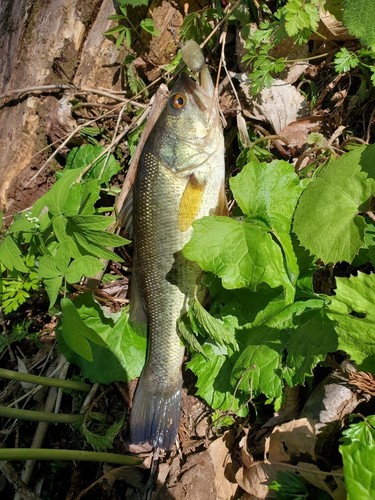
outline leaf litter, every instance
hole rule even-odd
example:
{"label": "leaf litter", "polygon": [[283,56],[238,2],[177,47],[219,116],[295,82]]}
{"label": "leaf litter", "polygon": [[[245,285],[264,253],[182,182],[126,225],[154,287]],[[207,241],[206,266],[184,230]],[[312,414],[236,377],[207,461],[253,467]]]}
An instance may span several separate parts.
{"label": "leaf litter", "polygon": [[[191,395],[185,395],[178,449],[161,457],[154,496],[160,498],[267,498],[278,495],[278,488],[295,495],[304,493],[327,494],[329,498],[345,498],[342,463],[338,456],[338,440],[357,408],[366,414],[370,397],[374,395],[371,292],[374,274],[357,272],[360,265],[374,263],[372,223],[362,215],[371,212],[374,189],[373,153],[370,148],[359,147],[339,158],[345,146],[335,138],[331,143],[334,155],[326,165],[326,153],[309,157],[306,176],[297,177],[292,166],[309,147],[309,135],[318,131],[327,143],[324,114],[333,113],[362,138],[365,131],[358,126],[358,112],[348,98],[364,99],[342,78],[334,78],[333,69],[319,61],[302,65],[306,74],[285,80],[277,80],[254,99],[243,83],[241,101],[245,117],[254,130],[260,125],[260,139],[276,133],[283,139],[284,161],[273,151],[276,139],[257,153],[272,156],[273,162],[253,161],[257,137],[251,136],[247,162],[238,163],[230,182],[236,206],[231,219],[212,218],[196,222],[194,237],[184,251],[204,269],[220,277],[224,288],[216,292],[214,279],[209,286],[213,301],[207,311],[194,307],[202,351],[190,354],[184,379]],[[31,342],[30,332],[18,336],[19,372],[43,371],[54,358],[53,344],[56,334],[65,356],[91,381],[114,382],[112,391],[89,401],[91,408],[110,415],[105,429],[95,429],[99,436],[123,417],[123,404],[130,405],[135,378],[141,372],[145,351],[145,332],[121,334],[127,322],[126,309],[113,309],[114,300],[102,307],[86,293],[73,300],[83,326],[78,350],[72,351],[61,339],[63,326],[44,338],[36,323],[34,328],[43,344],[44,353]],[[83,226],[79,214],[68,210],[80,203],[72,182],[79,171],[64,175],[70,204],[66,204],[61,190],[50,191],[43,200],[56,212],[54,227],[61,244],[68,244],[76,259],[69,263],[60,250],[54,263],[44,259],[40,268],[51,304],[55,302],[63,279],[69,284],[78,281],[78,273],[93,275],[101,270],[97,260],[82,259],[79,252],[82,239],[66,240],[63,227],[78,235]],[[87,469],[80,463],[65,498],[83,498],[95,493],[103,498],[132,498],[144,492],[152,462],[148,454],[141,466]],[[363,478],[362,464],[371,472],[373,457],[373,421],[367,417],[349,427],[340,449],[346,472],[345,486],[350,498],[356,499],[356,488],[361,488],[362,499],[373,491]],[[140,52],[143,64],[134,64],[135,80],[141,75],[153,81],[176,53],[175,34],[187,14],[164,2],[160,11],[154,8],[153,17],[163,35],[153,38],[150,54]],[[120,168],[112,154],[103,169],[103,160],[94,161],[102,149],[95,141],[69,153],[67,166],[84,170],[92,162],[87,180],[103,183],[107,189]],[[358,259],[358,267],[348,277],[334,277],[335,290],[328,285],[329,300],[311,287],[310,263],[315,256],[315,266],[326,269],[327,264]],[[87,207],[91,225],[88,231],[87,257],[113,257],[110,249],[99,249],[93,242],[108,221],[96,218]],[[25,264],[12,237],[0,249],[3,262],[20,273],[25,271]],[[340,20],[320,11],[320,20],[328,31],[327,42],[349,40]],[[61,448],[70,438],[86,446],[78,432],[71,429],[66,437],[62,431],[47,436],[49,445]],[[320,99],[302,91],[295,78],[312,77],[311,82],[324,86]],[[215,15],[192,18],[198,29],[212,31]],[[287,409],[286,384],[303,386],[293,404]],[[358,365],[347,371],[338,350],[346,351]],[[106,366],[104,378],[89,361],[92,355]],[[113,439],[114,448],[123,454],[126,447],[122,434]],[[3,387],[2,401],[14,402],[12,385]],[[62,400],[63,409],[83,402],[65,394]],[[306,43],[302,47],[304,55],[320,56],[317,41],[311,54]],[[230,121],[236,101],[233,97],[225,111]],[[296,255],[296,237],[308,252]],[[229,141],[228,158],[241,151]],[[340,376],[333,379],[324,376],[333,367]],[[227,49],[225,63],[237,68]],[[349,32],[358,30],[355,19],[348,23]],[[361,32],[360,37],[369,47],[373,40]],[[120,242],[114,237],[101,242],[113,246]],[[363,342],[363,323],[368,330],[368,342]],[[30,395],[28,404],[35,408],[38,399]],[[216,67],[213,45],[209,61]],[[50,486],[58,490],[56,473]],[[134,348],[131,353],[122,345],[127,342]],[[28,429],[20,424],[21,435],[27,435]],[[45,307],[41,314],[42,322],[48,317]],[[244,67],[239,81],[248,78]],[[66,332],[78,326],[68,322]],[[7,262],[9,248],[15,258]],[[366,117],[366,107],[359,109]]]}

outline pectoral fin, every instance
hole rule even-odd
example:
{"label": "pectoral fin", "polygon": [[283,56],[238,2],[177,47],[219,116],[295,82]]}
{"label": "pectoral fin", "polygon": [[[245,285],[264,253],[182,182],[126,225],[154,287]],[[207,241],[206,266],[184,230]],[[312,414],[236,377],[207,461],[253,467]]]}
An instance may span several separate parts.
{"label": "pectoral fin", "polygon": [[223,183],[220,190],[219,194],[218,203],[215,211],[215,215],[229,216],[228,215],[228,204],[225,189],[225,184]]}
{"label": "pectoral fin", "polygon": [[136,267],[136,255],[133,262],[133,270],[130,282],[131,289],[130,290],[130,320],[134,322],[140,322],[147,323],[147,315],[143,297],[140,289],[137,274]]}
{"label": "pectoral fin", "polygon": [[178,227],[181,232],[187,231],[191,226],[195,219],[196,219],[200,209],[206,184],[198,182],[194,175],[191,175],[184,191],[180,204],[178,216]]}

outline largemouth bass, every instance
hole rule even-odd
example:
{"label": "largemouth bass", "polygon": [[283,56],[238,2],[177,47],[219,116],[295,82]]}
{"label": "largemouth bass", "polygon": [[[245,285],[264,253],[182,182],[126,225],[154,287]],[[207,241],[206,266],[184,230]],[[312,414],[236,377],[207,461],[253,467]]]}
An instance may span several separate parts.
{"label": "largemouth bass", "polygon": [[191,237],[193,221],[205,215],[220,214],[226,211],[226,201],[224,187],[224,141],[215,89],[206,65],[200,71],[200,85],[186,75],[182,75],[173,88],[168,102],[147,139],[141,155],[133,192],[134,236],[135,253],[132,283],[132,297],[134,309],[143,309],[147,318],[149,339],[147,361],[137,387],[131,412],[130,429],[132,444],[149,442],[155,447],[170,449],[174,444],[179,427],[182,380],[181,367],[185,351],[177,332],[177,320],[187,309],[189,298],[193,298],[197,280],[201,273],[197,265],[182,256],[181,249]]}

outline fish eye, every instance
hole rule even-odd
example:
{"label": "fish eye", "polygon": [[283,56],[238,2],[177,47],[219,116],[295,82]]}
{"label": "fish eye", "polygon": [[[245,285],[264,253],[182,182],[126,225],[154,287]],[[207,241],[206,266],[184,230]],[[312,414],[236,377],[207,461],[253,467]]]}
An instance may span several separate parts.
{"label": "fish eye", "polygon": [[181,93],[176,93],[173,97],[172,95],[171,103],[174,109],[182,109],[186,106],[187,102],[187,98],[185,94]]}

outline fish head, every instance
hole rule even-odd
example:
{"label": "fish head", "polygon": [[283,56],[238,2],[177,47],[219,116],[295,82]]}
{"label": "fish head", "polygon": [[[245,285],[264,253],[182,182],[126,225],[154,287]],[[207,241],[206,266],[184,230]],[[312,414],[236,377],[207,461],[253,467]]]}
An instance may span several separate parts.
{"label": "fish head", "polygon": [[200,73],[200,85],[195,81],[185,74],[181,75],[172,90],[167,104],[159,120],[156,128],[158,149],[158,154],[164,165],[174,172],[188,175],[203,164],[218,150],[223,148],[223,137],[217,98],[211,77],[205,65]]}

